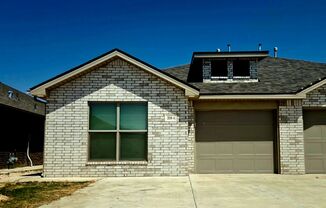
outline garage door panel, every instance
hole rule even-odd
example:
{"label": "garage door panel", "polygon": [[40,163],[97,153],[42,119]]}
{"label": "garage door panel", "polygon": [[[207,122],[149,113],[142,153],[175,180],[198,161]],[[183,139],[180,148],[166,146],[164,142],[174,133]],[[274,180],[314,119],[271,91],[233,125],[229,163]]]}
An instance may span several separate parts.
{"label": "garage door panel", "polygon": [[273,143],[272,141],[270,142],[255,142],[255,153],[258,155],[267,155],[272,157],[273,155]]}
{"label": "garage door panel", "polygon": [[257,172],[264,173],[270,173],[274,168],[273,163],[273,159],[271,158],[260,158],[262,159],[257,159],[255,160],[255,164],[256,168],[255,169],[259,171]]}
{"label": "garage door panel", "polygon": [[323,134],[322,127],[320,126],[312,126],[310,127],[305,129],[304,133],[305,139],[322,139],[322,132]]}
{"label": "garage door panel", "polygon": [[198,160],[198,170],[200,170],[200,173],[214,173],[215,169],[216,169],[215,166],[215,158],[210,158],[212,159],[202,159]]}
{"label": "garage door panel", "polygon": [[305,153],[311,155],[309,156],[316,155],[322,156],[324,153],[323,146],[319,141],[313,142],[310,141],[310,142],[305,143]]}
{"label": "garage door panel", "polygon": [[237,172],[241,173],[242,171],[242,173],[249,172],[255,172],[255,168],[254,161],[252,158],[240,158],[235,160],[235,167],[234,167],[236,171]]}
{"label": "garage door panel", "polygon": [[309,171],[309,173],[320,173],[324,171],[325,165],[325,160],[321,158],[306,158],[306,167]]}
{"label": "garage door panel", "polygon": [[[201,173],[273,173],[274,169],[273,158],[273,142],[275,135],[273,121],[273,115],[272,111],[214,111],[210,112],[196,112],[196,172]],[[212,164],[214,159],[215,165]]]}
{"label": "garage door panel", "polygon": [[255,147],[254,149],[254,143],[252,142],[234,142],[234,153],[235,155],[244,156],[248,155],[251,156],[254,154],[255,154],[254,151]]}
{"label": "garage door panel", "polygon": [[303,115],[304,125],[304,129],[305,151],[305,159],[306,173],[326,173],[326,110],[305,110]]}
{"label": "garage door panel", "polygon": [[220,156],[226,155],[224,156],[229,156],[233,154],[233,144],[226,142],[211,142],[214,144],[216,152],[215,150],[215,154],[217,155],[221,155]]}
{"label": "garage door panel", "polygon": [[325,138],[326,138],[326,125],[321,126],[322,130],[321,129],[322,133],[322,137]]}
{"label": "garage door panel", "polygon": [[216,153],[216,148],[214,143],[208,142],[200,142],[196,144],[196,151],[201,152],[201,157],[206,156],[215,155]]}
{"label": "garage door panel", "polygon": [[216,171],[220,173],[224,172],[225,173],[231,173],[233,169],[233,159],[231,158],[227,159],[227,158],[223,159],[216,159],[215,162],[216,160],[215,167],[216,167],[215,171],[216,173]]}

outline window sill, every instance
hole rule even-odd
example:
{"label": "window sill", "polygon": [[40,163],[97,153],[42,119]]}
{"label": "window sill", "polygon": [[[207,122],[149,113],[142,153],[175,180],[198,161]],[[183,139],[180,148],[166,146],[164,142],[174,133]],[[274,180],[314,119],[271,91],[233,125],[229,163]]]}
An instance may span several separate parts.
{"label": "window sill", "polygon": [[148,161],[88,161],[86,164],[86,166],[101,165],[111,166],[122,165],[148,165]]}
{"label": "window sill", "polygon": [[249,79],[251,78],[247,79],[245,78],[241,79],[237,78],[234,78],[232,79],[221,80],[217,79],[203,80],[203,83],[244,83],[259,82],[259,80],[257,79]]}

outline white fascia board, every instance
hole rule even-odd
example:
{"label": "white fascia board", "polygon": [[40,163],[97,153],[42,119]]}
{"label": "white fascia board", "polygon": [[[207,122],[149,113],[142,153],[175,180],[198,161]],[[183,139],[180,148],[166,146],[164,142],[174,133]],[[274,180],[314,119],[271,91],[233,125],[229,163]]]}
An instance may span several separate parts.
{"label": "white fascia board", "polygon": [[324,79],[320,81],[315,84],[314,84],[307,88],[299,92],[298,94],[306,94],[312,91],[313,90],[314,90],[320,87],[325,84],[326,84],[326,79]]}
{"label": "white fascia board", "polygon": [[185,90],[189,96],[197,96],[199,95],[199,91],[185,84],[166,75],[130,57],[118,51],[113,51],[113,52],[81,67],[69,73],[63,75],[40,86],[32,90],[31,91],[32,94],[39,97],[46,97],[47,93],[46,94],[46,89],[72,77],[101,63],[109,60],[115,57],[119,57],[143,69],[148,72],[157,76],[181,88]]}
{"label": "white fascia board", "polygon": [[200,95],[199,98],[201,100],[215,100],[232,99],[303,99],[307,97],[305,95],[297,94],[274,94],[272,95]]}
{"label": "white fascia board", "polygon": [[196,58],[242,58],[249,57],[247,58],[256,57],[266,57],[269,55],[263,54],[205,54],[207,55],[203,54],[198,54],[193,56]]}

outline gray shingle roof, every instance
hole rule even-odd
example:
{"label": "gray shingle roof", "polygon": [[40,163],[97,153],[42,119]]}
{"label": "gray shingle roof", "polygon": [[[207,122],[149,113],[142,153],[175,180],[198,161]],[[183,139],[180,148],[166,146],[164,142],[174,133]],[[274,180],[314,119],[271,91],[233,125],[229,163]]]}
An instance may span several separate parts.
{"label": "gray shingle roof", "polygon": [[[212,83],[190,82],[190,84],[200,89],[200,94],[292,94],[300,91],[305,88],[306,88],[319,81],[326,78],[326,64],[305,61],[280,58],[266,57],[258,63],[258,76],[259,82],[241,83]],[[187,78],[190,65],[188,64],[167,69],[164,71],[183,81],[187,81]]]}

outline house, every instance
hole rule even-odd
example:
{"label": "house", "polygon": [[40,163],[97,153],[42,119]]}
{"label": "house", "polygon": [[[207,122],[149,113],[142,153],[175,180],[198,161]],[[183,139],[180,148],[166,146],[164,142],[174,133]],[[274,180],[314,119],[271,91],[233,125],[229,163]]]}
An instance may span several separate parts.
{"label": "house", "polygon": [[326,64],[270,57],[268,51],[222,52],[194,52],[190,64],[163,70],[158,69],[118,49],[115,49],[92,60],[31,88],[31,94],[47,99],[46,113],[44,171],[46,177],[85,176],[178,176],[193,173],[274,173],[287,174],[326,173]]}
{"label": "house", "polygon": [[27,148],[29,145],[29,156],[34,166],[43,164],[43,155],[44,133],[45,111],[45,102],[36,99],[5,84],[0,82],[0,130],[1,134],[0,139],[1,143],[0,148],[0,168],[7,168],[7,162],[9,158],[9,154],[13,153],[18,159],[15,166],[26,166],[31,164],[31,163],[27,155]]}

